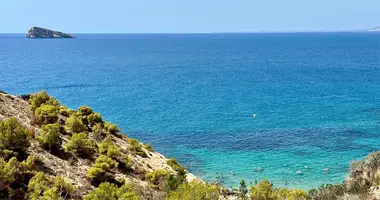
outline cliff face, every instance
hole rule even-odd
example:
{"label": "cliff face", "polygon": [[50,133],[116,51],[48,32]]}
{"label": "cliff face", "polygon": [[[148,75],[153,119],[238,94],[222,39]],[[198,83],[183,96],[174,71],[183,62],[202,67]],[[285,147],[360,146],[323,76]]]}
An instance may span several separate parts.
{"label": "cliff face", "polygon": [[28,38],[75,38],[74,36],[64,33],[57,31],[55,31],[39,27],[32,27],[28,32],[26,36]]}

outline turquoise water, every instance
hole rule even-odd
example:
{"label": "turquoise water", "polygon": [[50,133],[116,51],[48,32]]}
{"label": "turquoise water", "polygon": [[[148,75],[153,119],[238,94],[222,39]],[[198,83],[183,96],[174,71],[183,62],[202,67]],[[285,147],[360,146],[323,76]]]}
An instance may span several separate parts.
{"label": "turquoise water", "polygon": [[[15,94],[30,93],[45,89],[70,107],[76,108],[81,105],[90,105],[103,114],[105,119],[118,124],[128,135],[153,144],[156,150],[168,156],[174,156],[193,173],[210,181],[215,180],[216,176],[222,174],[226,186],[237,187],[241,178],[253,183],[264,178],[270,179],[277,186],[285,186],[309,189],[324,183],[342,183],[351,160],[361,159],[368,153],[379,149],[380,141],[380,33],[279,33],[275,34],[180,34],[78,35],[79,39],[67,40],[28,40],[17,34],[0,34],[0,89]],[[329,173],[324,173],[323,168],[329,168]],[[256,168],[262,168],[263,172],[257,172]],[[300,169],[302,174],[295,174]]]}

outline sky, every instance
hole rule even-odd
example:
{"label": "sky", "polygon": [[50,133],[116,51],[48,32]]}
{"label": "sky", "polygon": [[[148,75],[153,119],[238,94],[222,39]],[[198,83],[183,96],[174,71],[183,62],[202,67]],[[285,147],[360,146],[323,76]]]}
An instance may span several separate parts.
{"label": "sky", "polygon": [[249,32],[266,31],[270,32],[285,31],[338,31],[368,29],[380,25],[380,0],[106,0],[65,0],[61,1],[43,0],[0,0],[0,33],[26,33],[31,26],[38,26],[57,30],[69,33],[201,33],[224,32]]}

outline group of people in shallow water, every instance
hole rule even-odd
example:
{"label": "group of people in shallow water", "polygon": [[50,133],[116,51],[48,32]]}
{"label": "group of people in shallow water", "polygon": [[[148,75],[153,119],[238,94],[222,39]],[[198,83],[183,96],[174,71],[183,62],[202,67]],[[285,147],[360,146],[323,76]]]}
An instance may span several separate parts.
{"label": "group of people in shallow water", "polygon": [[[265,170],[261,167],[256,167],[258,168],[254,168],[253,171],[256,172],[260,173],[264,171]],[[296,174],[302,175],[304,173],[300,170],[296,170]],[[329,168],[325,168],[322,170],[326,173],[330,172],[329,171]],[[309,167],[305,165],[304,167],[305,169],[309,169]],[[233,175],[235,175],[233,171],[229,172]],[[284,167],[288,166],[286,165],[288,164],[284,164]]]}

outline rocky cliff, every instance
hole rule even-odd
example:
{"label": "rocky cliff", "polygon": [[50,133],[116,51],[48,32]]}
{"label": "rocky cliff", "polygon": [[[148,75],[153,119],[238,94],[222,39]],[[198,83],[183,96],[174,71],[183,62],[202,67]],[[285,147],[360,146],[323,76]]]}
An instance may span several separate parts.
{"label": "rocky cliff", "polygon": [[26,36],[28,38],[75,38],[75,37],[69,34],[64,33],[57,31],[47,29],[39,27],[32,27],[28,32]]}

